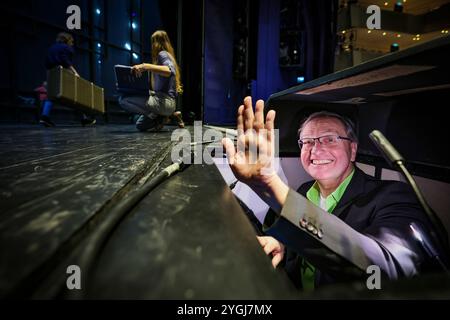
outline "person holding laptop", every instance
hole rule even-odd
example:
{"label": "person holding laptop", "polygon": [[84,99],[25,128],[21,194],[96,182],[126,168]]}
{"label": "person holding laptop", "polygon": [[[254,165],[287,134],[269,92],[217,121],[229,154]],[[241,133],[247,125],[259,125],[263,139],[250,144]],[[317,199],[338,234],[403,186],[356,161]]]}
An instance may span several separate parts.
{"label": "person holding laptop", "polygon": [[169,120],[169,116],[176,119],[179,127],[185,127],[181,116],[181,112],[176,112],[176,98],[178,94],[182,94],[183,90],[181,80],[180,69],[176,60],[173,48],[170,39],[165,31],[159,30],[151,35],[152,63],[144,63],[132,66],[131,72],[140,77],[145,72],[151,72],[151,82],[153,90],[150,90],[149,96],[133,95],[127,95],[120,97],[119,103],[122,108],[130,112],[140,114],[135,126],[140,131],[146,131],[152,129],[160,130]]}

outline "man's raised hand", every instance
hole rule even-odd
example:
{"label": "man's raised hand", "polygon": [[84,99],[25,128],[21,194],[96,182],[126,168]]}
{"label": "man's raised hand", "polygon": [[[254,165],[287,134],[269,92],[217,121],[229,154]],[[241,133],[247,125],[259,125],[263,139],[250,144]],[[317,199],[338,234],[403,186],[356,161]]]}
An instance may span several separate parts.
{"label": "man's raised hand", "polygon": [[274,137],[274,129],[275,111],[270,110],[267,114],[264,122],[264,103],[261,99],[257,101],[255,107],[255,112],[253,112],[251,97],[246,97],[243,104],[238,108],[237,123],[237,149],[229,138],[224,138],[222,142],[227,154],[230,166],[237,179],[251,186],[265,185],[275,173],[273,165],[274,161],[274,148],[275,144]]}

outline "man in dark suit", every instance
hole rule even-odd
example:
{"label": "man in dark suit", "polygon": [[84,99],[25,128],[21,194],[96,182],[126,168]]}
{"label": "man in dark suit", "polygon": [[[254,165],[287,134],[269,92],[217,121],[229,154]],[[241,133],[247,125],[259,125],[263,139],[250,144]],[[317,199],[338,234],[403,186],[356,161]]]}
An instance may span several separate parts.
{"label": "man in dark suit", "polygon": [[223,141],[232,171],[239,180],[249,185],[272,208],[265,220],[265,237],[257,237],[267,255],[272,255],[272,263],[275,268],[282,261],[290,277],[299,288],[310,289],[326,283],[368,278],[366,271],[370,265],[378,267],[384,277],[391,279],[418,274],[425,267],[428,257],[413,232],[428,237],[430,229],[429,222],[410,187],[404,183],[391,181],[381,181],[365,174],[354,165],[358,143],[352,123],[346,118],[333,113],[321,112],[313,114],[305,120],[299,130],[299,145],[301,149],[301,164],[314,181],[303,184],[297,192],[290,189],[280,178],[273,167],[274,129],[275,111],[269,111],[264,122],[263,114],[264,106],[261,100],[256,103],[256,110],[253,114],[251,98],[247,97],[238,111],[238,146],[237,151],[229,139]]}

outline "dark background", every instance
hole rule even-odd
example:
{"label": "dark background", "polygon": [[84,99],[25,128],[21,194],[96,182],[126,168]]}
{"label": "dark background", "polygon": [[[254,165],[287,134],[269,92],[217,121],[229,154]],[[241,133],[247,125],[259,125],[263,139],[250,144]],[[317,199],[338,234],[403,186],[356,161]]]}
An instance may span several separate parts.
{"label": "dark background", "polygon": [[[67,7],[76,3],[81,9],[81,30],[69,31],[75,36],[75,67],[81,76],[105,88],[105,99],[114,104],[117,98],[113,68],[115,64],[136,64],[150,61],[150,35],[161,28],[167,31],[173,43],[182,72],[184,92],[177,106],[186,115],[193,111],[196,119],[212,124],[234,124],[236,110],[245,95],[251,94],[255,99],[267,99],[269,95],[297,84],[297,77],[302,76],[307,81],[333,71],[334,34],[332,29],[326,28],[335,18],[337,1],[247,0],[240,1],[204,0],[183,1],[179,0],[86,0],[82,1],[22,0],[1,2],[0,6],[4,14],[0,24],[1,47],[0,54],[0,89],[2,102],[14,101],[18,95],[25,97],[31,96],[32,92],[45,78],[44,60],[47,48],[54,43],[57,32],[66,31]],[[290,59],[280,58],[280,46],[288,46]],[[127,43],[132,50],[126,49]]]}

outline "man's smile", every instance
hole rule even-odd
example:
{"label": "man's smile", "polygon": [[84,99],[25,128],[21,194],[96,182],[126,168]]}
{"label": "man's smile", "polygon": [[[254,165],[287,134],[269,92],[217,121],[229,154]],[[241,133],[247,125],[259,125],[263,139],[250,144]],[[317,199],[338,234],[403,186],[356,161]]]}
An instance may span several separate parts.
{"label": "man's smile", "polygon": [[311,162],[311,164],[316,165],[325,165],[333,162],[335,160],[327,159],[312,159]]}

